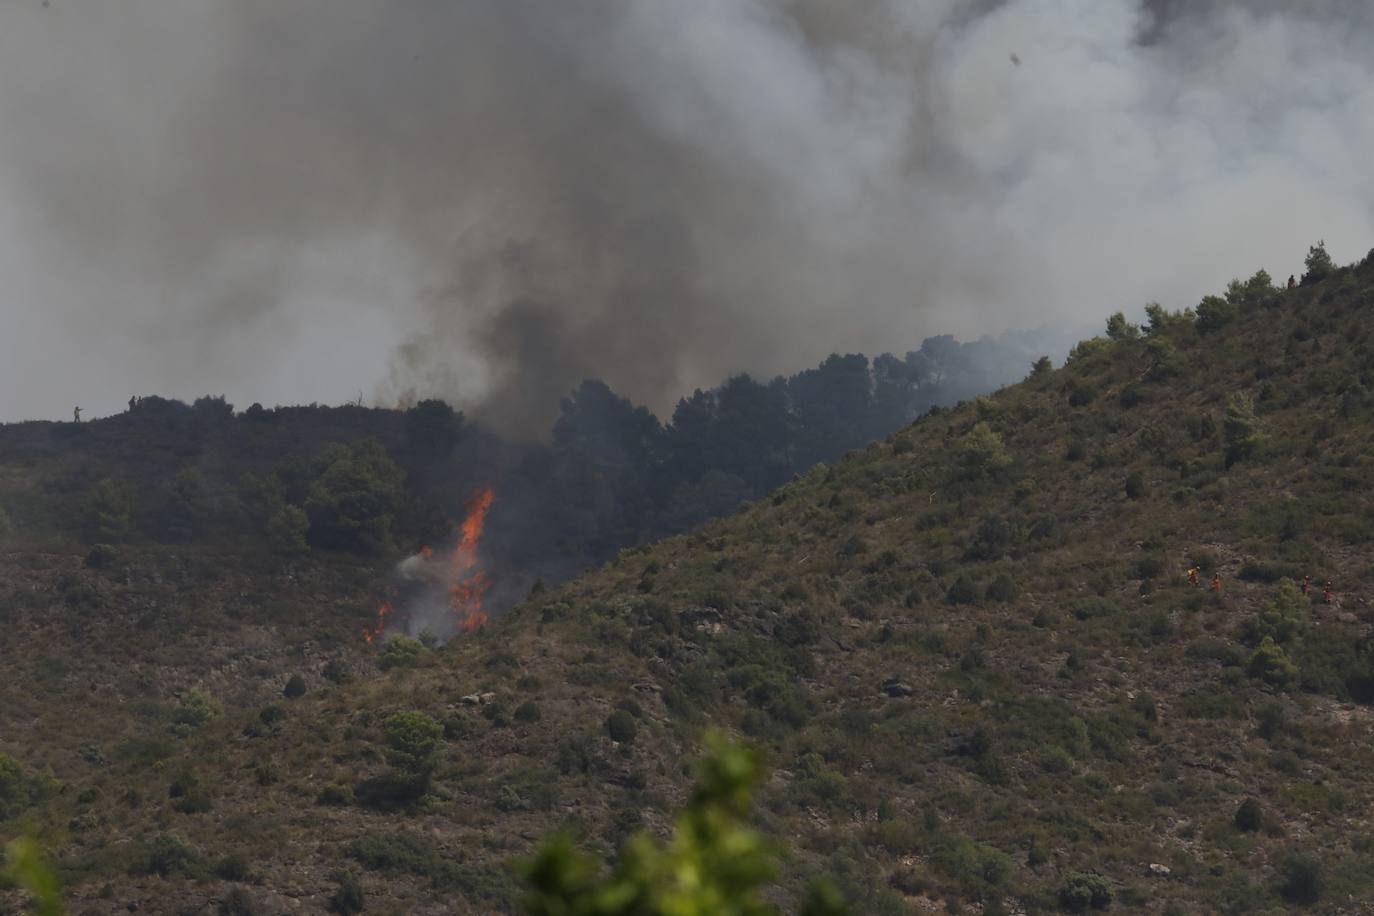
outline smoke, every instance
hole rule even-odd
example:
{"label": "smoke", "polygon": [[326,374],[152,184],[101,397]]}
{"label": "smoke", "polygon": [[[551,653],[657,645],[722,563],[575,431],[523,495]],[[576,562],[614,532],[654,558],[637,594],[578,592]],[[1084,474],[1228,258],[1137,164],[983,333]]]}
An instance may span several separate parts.
{"label": "smoke", "polygon": [[1299,270],[1307,245],[1324,236],[1338,262],[1356,260],[1374,239],[1374,56],[1374,8],[1361,0],[879,0],[842,4],[821,0],[423,0],[402,4],[360,0],[128,0],[120,4],[3,0],[0,20],[0,417],[65,416],[76,402],[94,414],[116,410],[131,393],[226,394],[237,404],[443,395],[507,432],[544,432],[561,394],[588,375],[662,411],[681,393],[740,369],[767,375],[814,363],[830,351],[902,351],[937,332],[969,336],[1049,323],[1075,325],[1155,299],[1180,307],[1263,265],[1280,277]]}

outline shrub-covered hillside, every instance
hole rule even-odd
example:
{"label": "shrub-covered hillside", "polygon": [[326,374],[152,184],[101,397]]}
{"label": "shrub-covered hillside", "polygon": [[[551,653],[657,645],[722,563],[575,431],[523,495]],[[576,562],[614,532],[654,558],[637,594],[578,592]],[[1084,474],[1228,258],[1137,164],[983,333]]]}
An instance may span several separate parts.
{"label": "shrub-covered hillside", "polygon": [[[1113,316],[1106,336],[1082,343],[1062,370],[1038,363],[1024,383],[926,417],[882,441],[796,479],[732,517],[619,557],[563,587],[538,591],[483,630],[438,649],[394,639],[346,671],[306,642],[294,660],[299,690],[275,681],[254,696],[218,696],[214,680],[162,692],[155,661],[81,684],[85,661],[46,657],[36,638],[17,653],[15,683],[61,690],[73,710],[110,692],[141,710],[138,731],[106,741],[89,727],[78,749],[56,729],[37,742],[17,737],[22,715],[6,713],[0,781],[6,831],[33,828],[57,854],[76,912],[317,912],[505,912],[519,889],[507,866],[560,826],[607,852],[636,830],[665,831],[688,786],[701,732],[720,724],[764,746],[772,767],[756,820],[793,850],[776,898],[787,904],[816,872],[830,872],[858,913],[993,912],[1365,912],[1374,902],[1374,644],[1374,545],[1367,484],[1374,437],[1374,256],[1352,269],[1315,263],[1298,288],[1278,291],[1262,273],[1182,314],[1151,307],[1144,329]],[[93,610],[134,600],[122,574],[99,568],[68,573]],[[36,634],[75,613],[30,600],[20,622]],[[179,597],[228,609],[241,583],[224,581],[213,598],[192,587]],[[280,580],[309,603],[311,586]]]}

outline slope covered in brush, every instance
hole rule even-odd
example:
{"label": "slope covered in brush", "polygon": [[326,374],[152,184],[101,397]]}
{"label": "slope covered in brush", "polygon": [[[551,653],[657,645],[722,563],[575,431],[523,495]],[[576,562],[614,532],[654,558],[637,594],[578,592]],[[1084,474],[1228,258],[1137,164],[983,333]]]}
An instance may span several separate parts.
{"label": "slope covered in brush", "polygon": [[[1082,343],[1062,370],[1039,365],[1023,384],[924,418],[894,436],[802,476],[732,517],[619,557],[567,586],[539,591],[482,631],[437,650],[397,640],[378,650],[389,670],[326,680],[318,655],[302,657],[306,695],[190,720],[154,764],[117,754],[88,769],[41,750],[23,772],[33,789],[24,817],[48,832],[81,907],[138,901],[155,913],[239,897],[265,913],[359,895],[379,912],[492,912],[511,907],[517,888],[505,864],[561,825],[609,851],[636,829],[664,830],[682,798],[702,728],[724,724],[765,746],[774,771],[761,793],[760,827],[789,841],[794,853],[778,895],[787,900],[817,870],[833,873],[861,913],[903,913],[953,901],[1048,912],[1112,904],[1133,912],[1279,911],[1316,901],[1324,912],[1358,912],[1374,898],[1374,849],[1367,826],[1374,797],[1368,591],[1374,584],[1366,466],[1374,437],[1373,258],[1279,292],[1262,275],[1183,315],[1152,308],[1143,332],[1114,317],[1108,337]],[[51,762],[66,791],[44,790],[40,764]]]}

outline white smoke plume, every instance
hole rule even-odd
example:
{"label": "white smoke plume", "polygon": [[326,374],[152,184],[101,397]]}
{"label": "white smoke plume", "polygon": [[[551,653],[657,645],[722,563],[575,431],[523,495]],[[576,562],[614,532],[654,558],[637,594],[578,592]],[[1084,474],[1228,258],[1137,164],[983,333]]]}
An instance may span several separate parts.
{"label": "white smoke plume", "polygon": [[444,395],[507,431],[543,431],[564,391],[588,375],[662,411],[681,393],[735,371],[789,372],[834,351],[906,350],[931,333],[970,335],[1049,323],[1077,325],[1155,299],[1180,307],[1263,265],[1280,278],[1299,270],[1307,245],[1324,236],[1337,262],[1354,261],[1374,242],[1374,5],[1358,0],[865,0],[415,0],[235,0],[3,0],[0,28],[0,418],[65,417],[78,402],[93,414],[116,411],[131,393],[226,394],[237,404]]}

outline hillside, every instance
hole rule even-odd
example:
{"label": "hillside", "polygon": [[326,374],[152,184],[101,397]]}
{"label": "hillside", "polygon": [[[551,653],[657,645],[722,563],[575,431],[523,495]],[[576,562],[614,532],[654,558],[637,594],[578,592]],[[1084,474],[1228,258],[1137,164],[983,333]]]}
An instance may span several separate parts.
{"label": "hillside", "polygon": [[[1062,370],[1037,365],[1025,382],[923,419],[692,532],[628,551],[578,580],[534,593],[479,631],[432,649],[404,639],[369,648],[355,635],[371,616],[388,563],[316,552],[289,563],[195,543],[182,550],[136,543],[91,568],[61,543],[9,546],[3,554],[5,643],[0,746],[23,770],[0,785],[5,834],[35,829],[57,854],[75,913],[321,912],[340,887],[359,883],[369,913],[506,912],[517,887],[505,864],[561,825],[607,851],[635,829],[661,830],[684,795],[702,728],[721,723],[766,746],[773,769],[757,818],[794,850],[778,898],[787,901],[807,874],[830,871],[861,913],[1051,911],[1106,902],[1127,912],[1365,912],[1374,902],[1374,671],[1369,456],[1374,453],[1374,253],[1356,268],[1318,269],[1298,289],[1275,291],[1261,275],[1181,315],[1154,308],[1144,333],[1114,318],[1110,336],[1081,343]],[[387,735],[390,716],[413,709],[433,717],[446,739],[420,789]],[[289,674],[301,674],[302,696],[281,696]],[[1282,579],[1317,583],[1305,597]]]}

